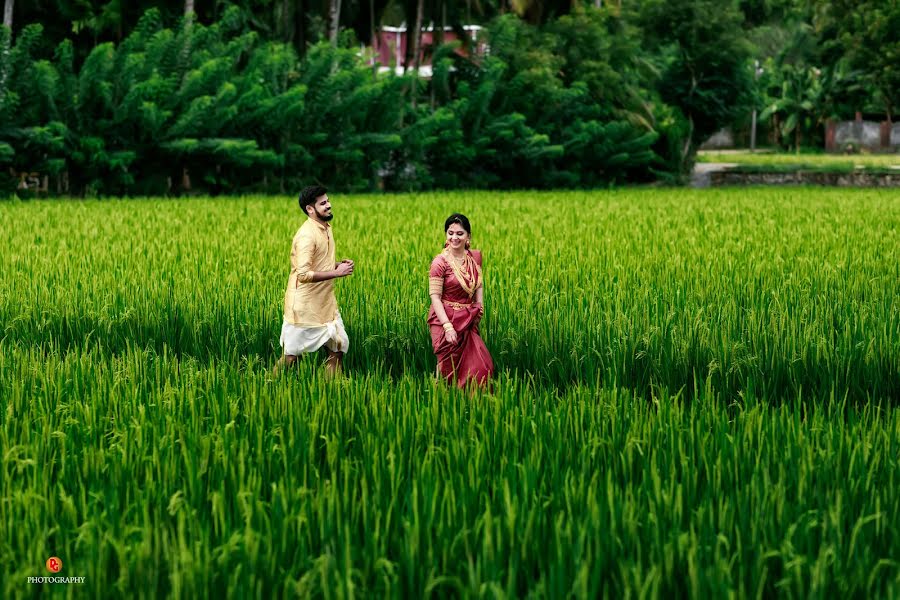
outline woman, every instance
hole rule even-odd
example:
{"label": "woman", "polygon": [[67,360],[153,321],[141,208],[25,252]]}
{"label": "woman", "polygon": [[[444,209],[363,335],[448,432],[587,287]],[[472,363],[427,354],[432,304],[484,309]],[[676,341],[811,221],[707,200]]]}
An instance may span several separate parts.
{"label": "woman", "polygon": [[438,373],[448,382],[455,380],[459,387],[464,387],[471,381],[481,385],[485,384],[494,372],[493,361],[478,331],[478,325],[484,313],[483,302],[483,282],[481,266],[482,259],[480,251],[470,250],[471,230],[469,220],[463,215],[457,213],[450,216],[445,223],[446,241],[444,251],[432,260],[429,276],[429,292],[431,303],[428,319],[434,351],[437,357]]}

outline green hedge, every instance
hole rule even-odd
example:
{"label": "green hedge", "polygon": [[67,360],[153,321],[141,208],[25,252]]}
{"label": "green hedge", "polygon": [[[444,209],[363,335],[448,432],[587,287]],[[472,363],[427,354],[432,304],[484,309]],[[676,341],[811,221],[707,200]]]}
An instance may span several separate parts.
{"label": "green hedge", "polygon": [[211,27],[188,21],[166,29],[159,11],[151,9],[120,44],[101,43],[77,66],[69,40],[49,51],[41,25],[31,25],[18,32],[11,46],[7,30],[0,42],[12,51],[0,57],[0,180],[7,194],[15,191],[19,172],[39,172],[53,195],[135,195],[197,193],[292,193],[302,185],[317,181],[345,191],[451,188],[594,187],[675,177],[685,164],[677,154],[690,130],[679,110],[658,100],[654,70],[641,68],[640,36],[619,17],[603,10],[574,13],[539,29],[509,15],[495,21],[487,31],[491,49],[484,57],[464,58],[450,45],[436,49],[432,80],[378,73],[349,33],[336,46],[317,44],[300,60],[291,46],[261,39],[257,33],[242,31],[233,8]]}

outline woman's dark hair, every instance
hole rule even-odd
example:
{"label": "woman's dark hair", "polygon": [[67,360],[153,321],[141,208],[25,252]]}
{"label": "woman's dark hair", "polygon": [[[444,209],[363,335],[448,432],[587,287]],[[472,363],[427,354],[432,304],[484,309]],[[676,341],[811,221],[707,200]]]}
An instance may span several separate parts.
{"label": "woman's dark hair", "polygon": [[470,223],[467,217],[459,213],[454,213],[445,221],[444,232],[446,232],[453,223],[460,225],[471,237],[471,230]]}
{"label": "woman's dark hair", "polygon": [[316,199],[327,193],[326,188],[320,185],[314,185],[312,186],[308,186],[301,191],[299,198],[299,205],[302,211],[306,213],[306,207],[315,203]]}

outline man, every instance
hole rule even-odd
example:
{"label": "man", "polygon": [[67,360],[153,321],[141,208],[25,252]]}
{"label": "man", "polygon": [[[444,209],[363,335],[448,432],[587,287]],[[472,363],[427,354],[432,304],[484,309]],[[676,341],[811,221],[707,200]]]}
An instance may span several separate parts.
{"label": "man", "polygon": [[291,269],[285,294],[284,317],[280,341],[284,354],[275,370],[282,364],[289,367],[295,365],[300,354],[315,352],[324,346],[327,350],[326,371],[332,377],[340,372],[343,356],[349,348],[349,341],[336,302],[333,285],[335,279],[352,275],[354,267],[353,261],[345,259],[335,264],[335,245],[330,222],[333,217],[327,191],[323,186],[309,186],[302,190],[298,203],[308,218],[293,237],[291,256]]}

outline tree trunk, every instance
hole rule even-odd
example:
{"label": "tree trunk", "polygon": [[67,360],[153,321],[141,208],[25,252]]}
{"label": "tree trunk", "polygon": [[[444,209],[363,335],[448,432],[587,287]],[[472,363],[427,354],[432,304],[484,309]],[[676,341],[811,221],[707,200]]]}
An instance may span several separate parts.
{"label": "tree trunk", "polygon": [[329,38],[332,44],[336,46],[338,38],[341,6],[341,0],[329,0]]}
{"label": "tree trunk", "polygon": [[295,12],[295,20],[294,24],[295,28],[295,47],[300,58],[305,57],[306,47],[306,37],[307,33],[305,29],[306,18],[305,15],[305,8],[303,0],[298,0]]}
{"label": "tree trunk", "polygon": [[[446,25],[447,18],[446,9],[446,4],[445,0],[440,0],[441,21],[440,28],[436,33],[435,40],[435,45],[440,46],[444,44],[444,32]],[[436,104],[436,98],[434,76],[434,64],[432,59],[432,78],[430,86],[430,104],[433,111]]]}
{"label": "tree trunk", "polygon": [[289,44],[293,42],[295,29],[294,26],[294,0],[283,0],[281,8],[280,22],[281,36],[283,41]]}
{"label": "tree trunk", "polygon": [[753,107],[751,120],[750,143],[750,150],[752,154],[755,151],[756,147],[757,121],[757,109]]}
{"label": "tree trunk", "polygon": [[192,48],[192,25],[196,17],[194,9],[194,0],[185,0],[184,25],[184,44],[181,51],[180,58],[180,68],[183,69],[182,74],[183,81],[190,69],[190,60]]}
{"label": "tree trunk", "polygon": [[[695,126],[692,113],[687,113],[689,126],[688,134],[683,145],[679,162],[682,176],[691,176],[687,168],[692,167],[690,160],[691,153],[695,150],[693,138]],[[687,97],[692,97],[698,86],[697,79],[692,67],[689,65],[689,69],[691,73],[691,87]]]}
{"label": "tree trunk", "polygon": [[372,72],[373,80],[377,80],[378,70],[378,58],[380,54],[376,54],[376,48],[378,53],[381,51],[381,41],[377,34],[375,20],[375,11],[374,4],[375,0],[369,0],[370,35],[370,45],[373,51],[372,58]]}
{"label": "tree trunk", "polygon": [[694,129],[694,122],[692,116],[688,115],[689,126],[689,130],[682,148],[680,160],[680,170],[682,176],[690,176],[688,170],[690,166],[690,157],[693,145],[692,140]]}
{"label": "tree trunk", "polygon": [[420,63],[422,29],[422,25],[424,9],[424,0],[417,0],[416,17],[412,40],[413,62],[413,81],[414,81],[412,93],[412,107],[416,108],[416,103],[418,91],[418,78]]}
{"label": "tree trunk", "polygon": [[[13,12],[13,8],[14,0],[5,0],[4,9],[4,19],[3,24],[10,29],[10,34],[6,39],[5,43],[0,47],[0,51],[7,55],[9,54],[12,38]],[[0,107],[3,107],[3,102],[6,96],[6,86],[8,63],[0,68]]]}
{"label": "tree trunk", "polygon": [[424,10],[424,0],[417,0],[415,23],[412,33],[412,58],[413,66],[417,74],[420,63],[421,39],[421,33]]}
{"label": "tree trunk", "polygon": [[445,29],[447,21],[446,0],[439,0],[441,20],[440,25],[440,29],[435,32],[434,41],[435,39],[435,46],[439,46],[444,44]]}
{"label": "tree trunk", "polygon": [[13,23],[13,14],[14,0],[5,0],[4,9],[4,15],[3,24],[8,28],[12,29]]}
{"label": "tree trunk", "polygon": [[370,29],[370,44],[374,50],[376,43],[376,32],[375,15],[374,0],[369,0],[369,7]]}

